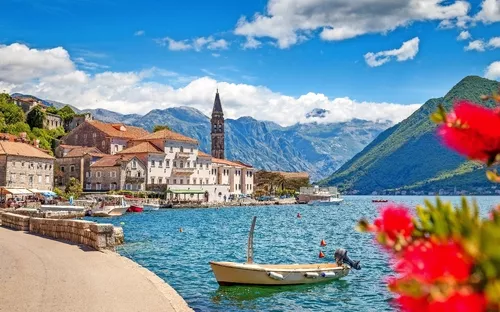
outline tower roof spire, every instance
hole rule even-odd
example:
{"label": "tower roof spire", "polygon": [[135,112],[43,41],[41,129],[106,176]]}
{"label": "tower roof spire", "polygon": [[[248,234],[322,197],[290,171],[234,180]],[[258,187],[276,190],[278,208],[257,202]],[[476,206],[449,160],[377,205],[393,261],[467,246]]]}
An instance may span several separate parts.
{"label": "tower roof spire", "polygon": [[215,97],[213,109],[212,114],[217,113],[223,113],[222,107],[218,91],[218,88],[217,88]]}

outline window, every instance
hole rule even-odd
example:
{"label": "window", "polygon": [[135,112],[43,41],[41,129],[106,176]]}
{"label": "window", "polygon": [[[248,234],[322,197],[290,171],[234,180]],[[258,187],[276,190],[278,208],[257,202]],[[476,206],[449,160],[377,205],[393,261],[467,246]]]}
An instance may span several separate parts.
{"label": "window", "polygon": [[70,172],[74,172],[75,171],[75,167],[76,166],[72,165],[70,167]]}
{"label": "window", "polygon": [[169,160],[165,160],[166,165],[167,169],[170,165],[170,164]]}
{"label": "window", "polygon": [[173,150],[173,147],[171,145],[169,150],[172,154]]}
{"label": "window", "polygon": [[101,172],[99,171],[96,172],[96,177],[99,178],[101,177]]}
{"label": "window", "polygon": [[180,179],[180,183],[178,183],[182,185],[183,183],[183,179]]}
{"label": "window", "polygon": [[25,163],[23,162],[21,162],[21,166],[24,167]]}
{"label": "window", "polygon": [[184,151],[184,149],[182,145],[180,148],[180,152],[183,153]]}
{"label": "window", "polygon": [[151,167],[155,167],[155,161],[153,160],[151,160]]}
{"label": "window", "polygon": [[137,171],[137,177],[141,177],[141,171]]}
{"label": "window", "polygon": [[195,178],[193,178],[193,184],[197,184],[197,179]]}
{"label": "window", "polygon": [[186,168],[189,168],[190,164],[190,162],[188,161],[186,161]]}
{"label": "window", "polygon": [[151,184],[155,184],[155,177],[151,177]]}
{"label": "window", "polygon": [[38,175],[38,183],[42,183],[42,176],[40,175]]}
{"label": "window", "polygon": [[16,166],[16,162],[14,161],[11,163],[13,168],[14,167]]}
{"label": "window", "polygon": [[50,176],[46,175],[45,178],[45,184],[50,184]]}
{"label": "window", "polygon": [[207,162],[206,166],[206,169],[209,169],[209,164]]}
{"label": "window", "polygon": [[176,179],[173,179],[173,184],[177,184],[177,183]]}
{"label": "window", "polygon": [[101,143],[102,147],[104,148],[106,144],[105,140],[104,139]]}
{"label": "window", "polygon": [[199,165],[200,170],[201,168],[202,170],[203,165],[201,162]]}
{"label": "window", "polygon": [[190,184],[190,180],[188,178],[186,181],[186,184],[190,185],[188,184]]}
{"label": "window", "polygon": [[176,168],[177,168],[177,164],[175,160],[173,162],[173,167]]}
{"label": "window", "polygon": [[163,161],[159,160],[161,161],[158,161],[158,167],[161,168],[163,167]]}
{"label": "window", "polygon": [[207,177],[206,180],[205,184],[209,184],[209,179]]}
{"label": "window", "polygon": [[180,161],[180,168],[184,168],[184,165],[183,161]]}
{"label": "window", "polygon": [[162,184],[163,180],[162,176],[161,178],[160,176],[158,179],[158,184]]}
{"label": "window", "polygon": [[132,161],[132,169],[136,169],[137,167],[137,163],[135,159]]}
{"label": "window", "polygon": [[101,183],[96,183],[96,190],[101,190]]}
{"label": "window", "polygon": [[91,189],[91,183],[86,183],[86,189],[89,190]]}
{"label": "window", "polygon": [[126,189],[128,190],[132,190],[132,185],[130,184],[126,184]]}
{"label": "window", "polygon": [[198,184],[202,185],[202,179],[200,177],[200,183]]}

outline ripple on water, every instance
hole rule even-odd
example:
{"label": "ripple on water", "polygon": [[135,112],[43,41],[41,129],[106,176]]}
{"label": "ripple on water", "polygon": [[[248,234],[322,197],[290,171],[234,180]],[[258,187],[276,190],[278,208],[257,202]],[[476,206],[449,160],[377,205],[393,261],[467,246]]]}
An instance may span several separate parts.
{"label": "ripple on water", "polygon": [[[373,218],[377,213],[378,205],[371,203],[371,197],[347,197],[343,205],[326,207],[291,206],[240,207],[219,209],[200,209],[164,210],[132,214],[110,219],[92,219],[98,222],[118,224],[123,223],[126,244],[117,250],[123,255],[132,259],[155,273],[175,288],[195,311],[313,311],[318,312],[335,310],[372,312],[391,311],[391,294],[387,291],[384,279],[391,274],[387,256],[375,243],[371,236],[356,232],[354,226],[361,217]],[[255,262],[268,263],[308,263],[332,261],[335,248],[346,248],[353,259],[361,260],[362,270],[353,272],[343,280],[324,284],[281,287],[219,287],[208,264],[209,260],[245,262],[246,258],[246,247],[251,220],[254,215],[258,217],[254,238]],[[477,197],[483,215],[496,203],[500,201],[498,197]],[[423,202],[423,197],[394,197],[392,200],[414,206]],[[318,259],[319,250],[324,250],[327,258]],[[320,239],[326,239],[327,247],[319,248]],[[458,197],[442,198],[458,203]],[[302,218],[296,218],[297,212],[301,212]]]}

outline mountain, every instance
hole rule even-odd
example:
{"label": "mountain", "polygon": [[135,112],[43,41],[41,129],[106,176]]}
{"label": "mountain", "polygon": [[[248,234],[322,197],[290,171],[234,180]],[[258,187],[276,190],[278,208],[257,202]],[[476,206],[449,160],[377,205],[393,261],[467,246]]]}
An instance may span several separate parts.
{"label": "mountain", "polygon": [[[392,125],[390,121],[382,122],[373,122],[355,119],[349,122],[337,123],[316,123],[298,124],[287,127],[283,127],[271,121],[260,121],[250,117],[243,117],[236,119],[226,119],[225,133],[226,159],[237,159],[250,164],[259,169],[278,171],[305,171],[309,173],[312,181],[317,181],[330,175],[340,166],[360,151],[380,133]],[[104,109],[79,109],[75,106],[69,105],[76,113],[90,112],[98,120],[113,123],[122,123],[142,127],[152,132],[154,125],[168,125],[172,130],[197,139],[200,143],[200,149],[208,153],[211,151],[210,128],[210,119],[198,110],[188,107],[177,107],[165,109],[155,109],[142,116],[137,114],[122,114]],[[309,118],[315,117],[320,118],[331,112],[326,110],[316,109],[309,114]],[[46,104],[59,108],[69,104],[45,99]]]}
{"label": "mountain", "polygon": [[[369,144],[359,153],[337,170],[334,174],[319,183],[323,185],[338,185],[342,191],[364,194],[368,194],[374,191],[412,190],[427,191],[443,189],[447,190],[491,187],[490,183],[485,178],[484,168],[472,162],[466,162],[463,157],[444,147],[440,142],[435,132],[436,126],[429,119],[430,115],[441,103],[448,111],[456,100],[465,99],[481,103],[480,96],[498,90],[498,82],[475,76],[468,76],[455,85],[444,97],[431,99],[405,120],[381,133],[374,141]],[[495,106],[491,100],[483,104],[489,107]]]}

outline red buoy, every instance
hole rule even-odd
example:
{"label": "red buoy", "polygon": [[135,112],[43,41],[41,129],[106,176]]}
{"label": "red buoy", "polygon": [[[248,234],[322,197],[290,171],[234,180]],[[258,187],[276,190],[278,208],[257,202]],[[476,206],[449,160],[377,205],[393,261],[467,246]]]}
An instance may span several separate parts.
{"label": "red buoy", "polygon": [[320,243],[321,248],[322,247],[325,247],[327,245],[325,240],[323,238]]}
{"label": "red buoy", "polygon": [[325,256],[323,252],[321,250],[319,253],[319,258],[324,258]]}

